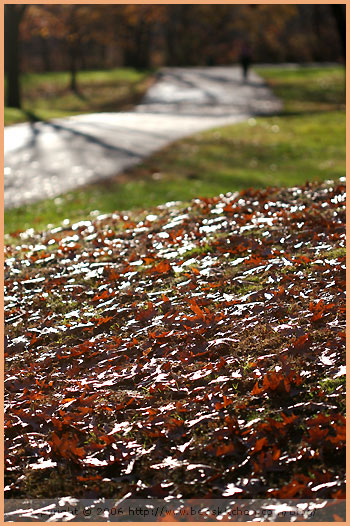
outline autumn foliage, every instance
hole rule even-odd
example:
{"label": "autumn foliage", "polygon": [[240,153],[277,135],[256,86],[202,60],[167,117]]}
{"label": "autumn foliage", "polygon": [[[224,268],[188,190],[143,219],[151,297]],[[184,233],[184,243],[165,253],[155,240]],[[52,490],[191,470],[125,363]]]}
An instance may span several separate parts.
{"label": "autumn foliage", "polygon": [[220,498],[238,494],[240,498],[335,498],[344,497],[345,445],[344,347],[345,343],[345,185],[331,182],[287,189],[248,190],[214,198],[196,198],[188,205],[170,203],[138,214],[117,213],[40,233],[16,233],[19,244],[6,246],[6,401],[6,497],[100,496],[118,498],[130,493],[134,498],[174,496]]}

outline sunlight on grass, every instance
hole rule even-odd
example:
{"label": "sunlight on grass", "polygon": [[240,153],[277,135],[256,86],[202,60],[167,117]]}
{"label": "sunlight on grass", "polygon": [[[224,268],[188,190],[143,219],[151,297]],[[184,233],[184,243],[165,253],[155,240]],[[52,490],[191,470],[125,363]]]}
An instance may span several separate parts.
{"label": "sunlight on grass", "polygon": [[268,83],[278,97],[282,99],[285,106],[284,110],[286,113],[299,112],[333,110],[345,109],[345,68],[340,67],[300,67],[288,69],[274,68],[256,68],[257,73],[261,75]]}
{"label": "sunlight on grass", "polygon": [[[342,93],[343,71],[339,68],[303,69],[282,71],[275,69],[259,71],[270,81],[284,91],[285,112],[278,116],[251,119],[246,123],[207,131],[177,142],[158,152],[141,164],[124,173],[102,182],[84,187],[57,198],[7,211],[5,215],[5,229],[7,233],[32,227],[39,229],[49,224],[58,225],[66,218],[74,220],[87,217],[91,210],[98,210],[102,213],[148,207],[175,200],[189,200],[196,196],[212,196],[248,187],[287,186],[303,184],[308,180],[319,180],[336,179],[345,175],[345,113],[337,109],[345,102]],[[299,111],[297,115],[292,112],[288,114],[288,107],[297,107],[296,94],[307,78],[307,88],[312,94],[312,111]],[[333,95],[328,95],[331,76]],[[324,111],[325,98],[329,109]],[[286,84],[290,85],[290,91],[286,89]],[[307,104],[306,94],[303,103]],[[316,87],[323,86],[321,90]]]}
{"label": "sunlight on grass", "polygon": [[46,120],[89,112],[112,111],[118,111],[128,109],[139,101],[153,80],[149,73],[126,68],[113,69],[115,70],[97,71],[85,71],[77,73],[79,93],[73,93],[69,88],[69,72],[59,72],[35,74],[26,74],[22,76],[23,110],[5,107],[4,112],[4,124],[8,125],[29,120],[34,117],[39,120]]}

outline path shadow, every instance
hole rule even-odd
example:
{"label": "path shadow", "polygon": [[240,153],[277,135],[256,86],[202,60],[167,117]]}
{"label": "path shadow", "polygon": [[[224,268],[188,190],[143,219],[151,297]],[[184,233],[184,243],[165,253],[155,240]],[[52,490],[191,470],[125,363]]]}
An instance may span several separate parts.
{"label": "path shadow", "polygon": [[215,75],[211,75],[207,73],[203,72],[198,72],[198,75],[209,80],[213,80],[213,81],[226,84],[230,86],[237,86],[239,87],[244,86],[263,87],[267,87],[267,84],[262,80],[252,79],[254,80],[248,78],[247,80],[241,79],[234,79],[223,76]]}
{"label": "path shadow", "polygon": [[139,155],[128,149],[112,145],[102,140],[97,137],[86,132],[79,131],[59,123],[39,118],[35,113],[27,110],[25,112],[28,118],[32,134],[30,142],[17,149],[16,152],[29,147],[35,148],[36,147],[41,130],[35,125],[42,124],[52,128],[58,132],[67,132],[73,135],[73,136],[82,138],[88,143],[97,145],[108,151],[122,153],[132,158],[139,158]]}
{"label": "path shadow", "polygon": [[[32,134],[30,142],[24,147],[30,147],[34,149],[36,148],[37,144],[38,135],[40,134],[40,130],[34,124],[42,121],[39,117],[29,110],[23,110],[23,111],[26,115],[27,116],[31,131]],[[22,148],[17,149],[21,151]]]}
{"label": "path shadow", "polygon": [[[191,70],[187,71],[166,69],[158,75],[158,81],[170,84],[180,90],[174,100],[164,98],[162,93],[152,92],[136,107],[135,111],[155,114],[184,115],[191,117],[218,117],[229,115],[252,113],[257,114],[276,113],[276,100],[271,112],[271,94],[265,81],[259,78],[254,78],[245,80],[239,77],[234,78],[223,75],[218,72],[213,74],[197,69],[194,74]],[[232,89],[232,93],[238,92],[238,96],[230,96],[223,101],[222,92],[216,93],[216,84],[225,84],[226,96]],[[212,81],[212,87],[206,88],[206,81]],[[246,91],[243,97],[240,93],[243,88],[254,92]],[[186,90],[195,94],[192,98]],[[185,91],[181,99],[182,88]]]}

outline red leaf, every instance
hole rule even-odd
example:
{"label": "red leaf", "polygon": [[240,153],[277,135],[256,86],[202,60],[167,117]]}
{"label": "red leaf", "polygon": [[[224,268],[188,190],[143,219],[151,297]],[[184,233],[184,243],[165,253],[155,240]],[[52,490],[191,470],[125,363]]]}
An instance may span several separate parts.
{"label": "red leaf", "polygon": [[293,422],[299,418],[298,416],[293,413],[292,414],[290,417],[287,417],[282,411],[281,415],[283,419],[285,425],[287,425]]}
{"label": "red leaf", "polygon": [[298,349],[304,346],[304,345],[308,339],[309,338],[309,334],[308,333],[306,334],[301,336],[294,342],[293,346]]}
{"label": "red leaf", "polygon": [[155,315],[157,312],[154,306],[151,302],[148,302],[147,304],[147,308],[139,311],[135,316],[135,318],[136,320],[145,321],[150,319],[155,316]]}
{"label": "red leaf", "polygon": [[318,427],[319,428],[311,428],[308,430],[309,434],[309,439],[311,443],[317,443],[323,439],[329,433],[329,429],[322,429]]}
{"label": "red leaf", "polygon": [[282,487],[281,489],[272,491],[271,494],[272,495],[276,497],[281,499],[288,498],[293,498],[305,488],[305,483],[301,483],[296,480],[292,480],[290,483]]}
{"label": "red leaf", "polygon": [[81,458],[85,455],[85,451],[83,447],[78,448],[77,445],[79,441],[76,435],[71,436],[67,433],[64,433],[60,438],[54,431],[51,436],[51,441],[48,441],[51,445],[53,452],[62,457],[68,459],[75,460]]}
{"label": "red leaf", "polygon": [[30,341],[30,345],[33,345],[38,339],[35,333],[34,332],[32,339]]}
{"label": "red leaf", "polygon": [[91,475],[87,476],[76,476],[77,480],[84,482],[86,481],[90,481],[101,480],[102,478],[102,476],[98,475]]}
{"label": "red leaf", "polygon": [[108,316],[104,318],[99,318],[97,321],[97,326],[101,325],[102,324],[108,323],[109,321],[113,319],[112,315],[111,317]]}
{"label": "red leaf", "polygon": [[272,372],[265,375],[263,382],[263,387],[266,389],[276,390],[279,387],[281,379],[281,375],[278,374],[274,372]]}

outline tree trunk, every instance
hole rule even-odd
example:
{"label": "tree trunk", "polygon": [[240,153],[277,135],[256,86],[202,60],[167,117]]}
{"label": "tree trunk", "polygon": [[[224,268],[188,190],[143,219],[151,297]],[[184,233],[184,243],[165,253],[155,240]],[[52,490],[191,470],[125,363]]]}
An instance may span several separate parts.
{"label": "tree trunk", "polygon": [[346,59],[346,6],[343,4],[331,4],[330,7],[335,20],[341,45],[343,58]]}
{"label": "tree trunk", "polygon": [[7,83],[6,92],[6,105],[12,107],[20,109],[21,105],[20,76],[20,61],[19,38],[19,28],[21,20],[27,5],[6,4],[5,7],[5,25],[4,29],[5,45],[5,71]]}

